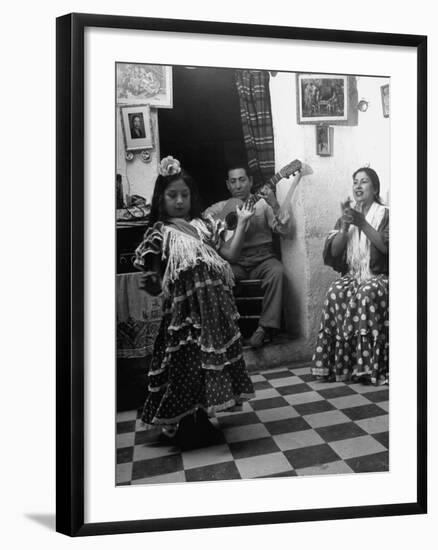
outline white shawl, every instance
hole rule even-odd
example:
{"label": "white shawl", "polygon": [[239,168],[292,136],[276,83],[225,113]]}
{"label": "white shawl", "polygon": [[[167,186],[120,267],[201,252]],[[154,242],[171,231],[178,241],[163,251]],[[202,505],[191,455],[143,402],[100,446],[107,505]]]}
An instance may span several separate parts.
{"label": "white shawl", "polygon": [[167,259],[167,264],[162,283],[163,291],[167,290],[169,283],[174,282],[178,277],[180,272],[193,267],[200,261],[204,262],[207,266],[218,274],[228,286],[233,286],[234,280],[232,271],[228,262],[221,257],[212,246],[208,245],[205,240],[208,233],[202,223],[197,223],[194,219],[191,223],[197,230],[200,238],[198,239],[179,230],[171,226],[166,225],[163,229],[163,245],[162,260]]}
{"label": "white shawl", "polygon": [[[372,277],[370,270],[370,240],[357,226],[351,225],[348,233],[347,256],[347,263],[349,267],[349,272],[361,283],[366,281]],[[382,222],[385,213],[386,207],[374,201],[365,217],[366,221],[377,231]]]}

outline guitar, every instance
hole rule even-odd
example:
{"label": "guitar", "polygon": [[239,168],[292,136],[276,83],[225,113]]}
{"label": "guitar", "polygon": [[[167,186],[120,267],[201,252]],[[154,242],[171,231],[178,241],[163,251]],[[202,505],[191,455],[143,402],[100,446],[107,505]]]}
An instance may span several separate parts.
{"label": "guitar", "polygon": [[[228,230],[234,230],[237,225],[237,216],[236,209],[244,204],[248,207],[254,206],[263,196],[261,193],[261,189],[268,187],[273,190],[275,190],[277,183],[284,178],[288,178],[293,174],[295,177],[294,183],[297,184],[301,176],[302,162],[296,159],[295,159],[270,178],[268,182],[261,187],[260,190],[249,196],[246,201],[236,198],[229,198],[218,216],[221,219],[225,220]],[[295,189],[295,185],[292,185],[284,202],[287,203],[290,198],[290,191]]]}

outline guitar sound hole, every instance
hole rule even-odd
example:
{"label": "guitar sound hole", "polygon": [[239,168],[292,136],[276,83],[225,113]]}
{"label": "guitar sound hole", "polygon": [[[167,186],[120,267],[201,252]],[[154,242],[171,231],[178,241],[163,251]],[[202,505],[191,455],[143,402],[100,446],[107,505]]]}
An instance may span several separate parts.
{"label": "guitar sound hole", "polygon": [[227,227],[229,230],[233,230],[236,228],[237,224],[237,215],[235,212],[231,212],[226,215],[225,220]]}

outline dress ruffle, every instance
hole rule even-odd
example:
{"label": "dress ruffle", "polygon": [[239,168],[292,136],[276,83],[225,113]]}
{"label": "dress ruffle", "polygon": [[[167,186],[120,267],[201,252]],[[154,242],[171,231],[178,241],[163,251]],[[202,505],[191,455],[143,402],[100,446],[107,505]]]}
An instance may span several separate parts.
{"label": "dress ruffle", "polygon": [[388,381],[389,351],[388,281],[387,275],[376,275],[362,284],[348,274],[333,283],[327,292],[313,361],[312,373],[319,377],[333,377],[338,381],[346,381],[354,377],[367,377],[374,384],[380,384]]}
{"label": "dress ruffle", "polygon": [[143,240],[137,248],[135,252],[134,266],[142,270],[146,271],[151,268],[151,260],[156,257],[161,258],[163,250],[163,231],[164,225],[162,222],[158,222],[147,229],[144,235]]}
{"label": "dress ruffle", "polygon": [[148,377],[148,395],[141,419],[147,424],[173,424],[200,407],[211,414],[231,407],[254,396],[254,390],[246,369],[242,353],[241,335],[237,324],[238,314],[230,287],[206,264],[199,262],[192,268],[180,273],[178,279],[169,286],[169,295],[165,297],[163,308],[164,314],[156,341]]}

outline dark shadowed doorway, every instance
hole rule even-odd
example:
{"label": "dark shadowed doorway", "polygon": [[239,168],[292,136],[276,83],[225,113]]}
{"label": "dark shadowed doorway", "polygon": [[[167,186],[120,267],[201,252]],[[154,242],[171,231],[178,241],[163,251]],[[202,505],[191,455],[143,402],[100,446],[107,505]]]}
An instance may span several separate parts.
{"label": "dark shadowed doorway", "polygon": [[171,155],[179,159],[182,165],[195,179],[199,188],[204,208],[216,201],[227,198],[228,194],[225,185],[225,171],[227,164],[246,158],[240,115],[239,99],[235,82],[235,73],[234,69],[209,68],[192,68],[173,66],[173,109],[158,109],[160,140],[160,157]]}

